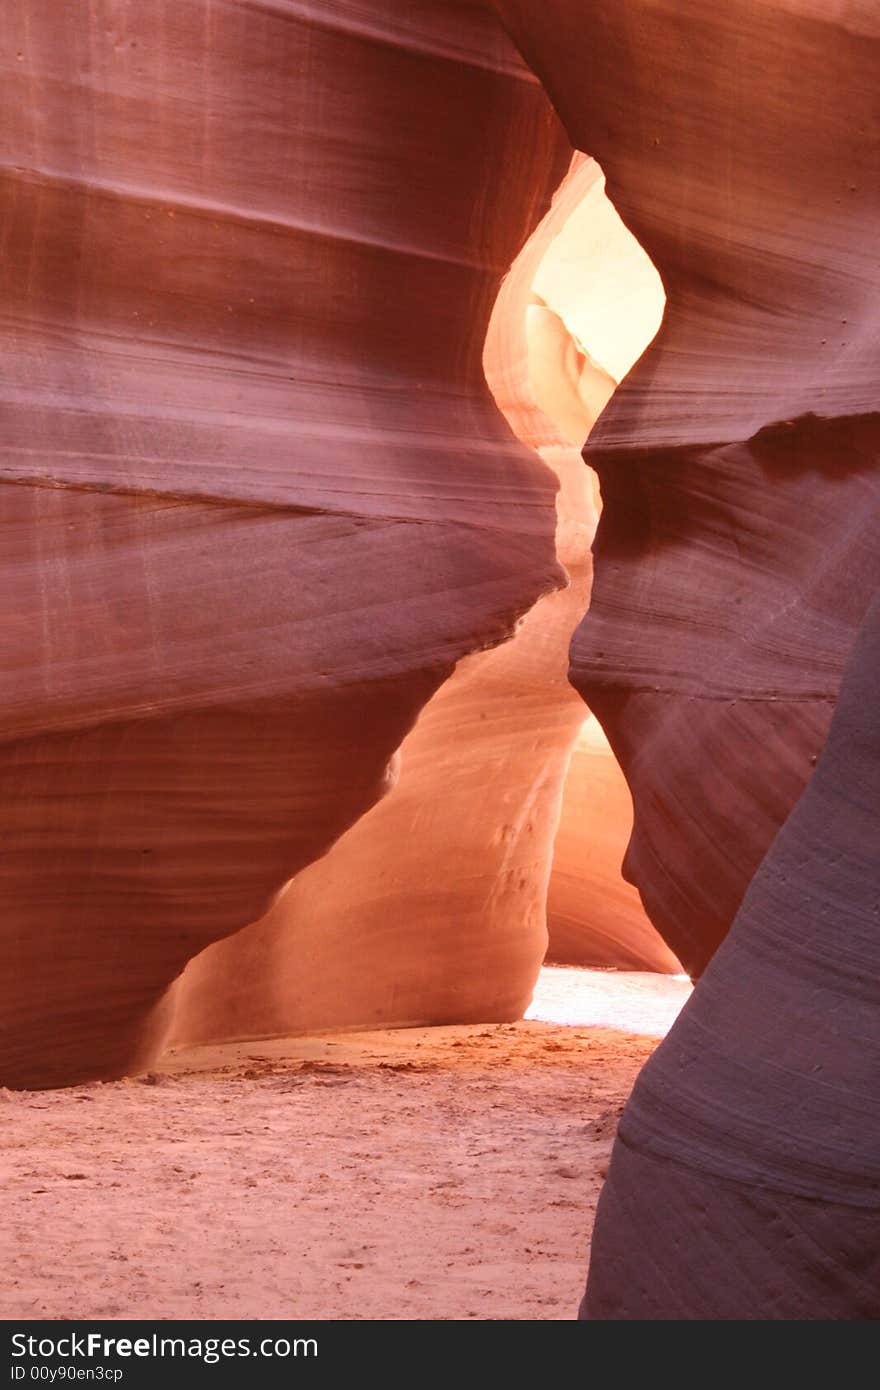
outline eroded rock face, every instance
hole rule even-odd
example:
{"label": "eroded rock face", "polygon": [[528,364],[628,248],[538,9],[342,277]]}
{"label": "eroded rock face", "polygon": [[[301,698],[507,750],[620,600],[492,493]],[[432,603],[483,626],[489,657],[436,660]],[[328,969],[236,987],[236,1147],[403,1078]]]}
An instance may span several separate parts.
{"label": "eroded rock face", "polygon": [[[175,989],[174,1043],[341,1027],[512,1020],[526,1009],[548,942],[548,880],[551,958],[596,964],[676,966],[618,869],[632,819],[628,793],[606,742],[593,740],[591,757],[570,759],[584,721],[584,706],[567,679],[569,640],[589,601],[590,549],[597,519],[591,474],[551,413],[559,406],[580,440],[595,419],[572,385],[557,376],[570,360],[561,314],[587,324],[591,340],[603,337],[586,313],[596,302],[591,287],[564,273],[567,255],[577,255],[580,279],[632,248],[605,200],[596,163],[576,155],[549,209],[506,275],[492,314],[484,351],[485,373],[497,404],[520,439],[534,449],[558,478],[556,547],[569,579],[565,588],[540,600],[503,645],[467,656],[429,701],[400,749],[399,775],[391,792],[314,864],[297,875],[262,920],[212,946],[190,963]],[[563,861],[554,843],[564,785],[579,814],[577,838]],[[546,295],[537,324],[531,315],[535,286]],[[591,227],[594,247],[582,247],[580,228]]]}
{"label": "eroded rock face", "polygon": [[176,1044],[320,1029],[515,1020],[523,1016],[547,948],[546,907],[554,837],[570,748],[583,716],[566,678],[566,652],[577,596],[569,590],[540,599],[512,639],[491,651],[467,656],[430,700],[401,746],[399,775],[394,787],[317,862],[301,871],[262,920],[207,949],[188,966],[175,989],[176,1016],[170,1040]]}
{"label": "eroded rock face", "polygon": [[604,724],[634,794],[635,826],[625,866],[658,928],[692,974],[699,974],[728,929],[751,877],[808,778],[826,734],[845,660],[864,610],[880,579],[877,533],[878,511],[877,424],[869,418],[829,422],[803,421],[743,443],[598,460],[605,504],[595,547],[596,576],[593,605],[572,646],[572,677]]}
{"label": "eroded rock face", "polygon": [[875,252],[880,160],[874,116],[880,24],[873,6],[737,0],[715,12],[696,0],[627,0],[614,7],[556,0],[540,6],[501,0],[496,7],[557,105],[573,144],[599,158],[614,204],[659,269],[669,301],[657,340],[615,394],[590,439],[588,457],[600,475],[604,505],[596,546],[592,605],[572,647],[572,679],[604,726],[634,794],[635,830],[626,864],[651,916],[688,970],[699,973],[724,935],[759,862],[805,783],[823,742],[847,653],[879,579],[877,382],[880,371],[880,280]]}
{"label": "eroded rock face", "polygon": [[880,672],[880,604],[876,600],[857,643],[826,744],[815,773],[750,886],[733,928],[667,1038],[644,1067],[622,1118],[607,1182],[600,1200],[584,1316],[605,1319],[876,1319],[880,1314],[880,1045],[880,709],[876,697]]}
{"label": "eroded rock face", "polygon": [[385,792],[389,761],[422,708],[461,657],[509,638],[518,617],[563,581],[554,553],[556,479],[505,427],[484,381],[480,357],[498,281],[543,210],[567,152],[546,99],[485,6],[323,3],[206,5],[202,0],[74,6],[28,0],[7,17],[1,182],[4,205],[3,453],[0,516],[5,617],[2,670],[2,1020],[0,1082],[36,1086],[121,1073],[145,1064],[168,1031],[165,990],[194,953],[262,917],[285,882],[318,857]]}
{"label": "eroded rock face", "polygon": [[678,1023],[643,1074],[623,1121],[599,1215],[584,1314],[593,1318],[876,1318],[880,1116],[876,1107],[878,824],[876,685],[880,651],[876,608],[861,641],[819,770],[809,779],[827,734],[848,653],[880,580],[877,383],[880,352],[880,269],[875,255],[880,163],[874,105],[880,71],[880,19],[874,5],[791,0],[738,0],[714,9],[694,0],[627,0],[615,6],[497,0],[517,43],[550,92],[574,144],[600,158],[614,202],[661,272],[669,301],[661,333],[611,402],[588,443],[604,494],[591,608],[572,646],[572,678],[604,725],[634,793],[635,828],[626,866],[656,924],[690,971],[708,969]]}

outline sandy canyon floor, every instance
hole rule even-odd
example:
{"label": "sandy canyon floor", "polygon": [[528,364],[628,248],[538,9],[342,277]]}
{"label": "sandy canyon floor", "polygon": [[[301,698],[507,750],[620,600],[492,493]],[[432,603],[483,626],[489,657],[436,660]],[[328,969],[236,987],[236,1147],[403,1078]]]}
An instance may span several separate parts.
{"label": "sandy canyon floor", "polygon": [[162,1071],[132,1080],[39,1093],[0,1091],[3,1119],[0,1164],[5,1201],[0,1318],[155,1318],[336,1319],[571,1319],[582,1291],[594,1212],[618,1117],[638,1070],[688,995],[687,982],[656,976],[545,969],[529,1018],[519,1024],[434,1028],[281,1039],[184,1051],[168,1058]]}

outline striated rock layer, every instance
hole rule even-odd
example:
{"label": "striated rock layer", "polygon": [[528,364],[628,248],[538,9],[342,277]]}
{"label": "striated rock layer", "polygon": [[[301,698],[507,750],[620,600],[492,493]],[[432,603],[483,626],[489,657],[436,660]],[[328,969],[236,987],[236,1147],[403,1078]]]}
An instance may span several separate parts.
{"label": "striated rock layer", "polygon": [[804,784],[824,739],[845,659],[880,574],[877,539],[880,346],[880,273],[875,251],[880,164],[875,118],[880,24],[873,6],[820,6],[812,0],[737,0],[713,10],[694,0],[625,0],[614,7],[567,0],[497,0],[500,14],[556,104],[573,144],[600,159],[614,204],[659,269],[669,300],[660,334],[610,402],[590,439],[589,459],[600,475],[604,507],[595,548],[595,578],[591,608],[572,647],[572,678],[604,725],[633,792],[636,824],[626,864],[651,917],[687,968],[698,974],[728,929],[749,880]]}
{"label": "striated rock layer", "polygon": [[[168,1031],[167,987],[194,953],[262,917],[282,887],[375,804],[389,783],[388,763],[427,700],[462,657],[508,638],[520,614],[563,581],[553,551],[556,479],[509,433],[482,378],[481,351],[498,280],[542,212],[566,151],[547,101],[485,6],[277,0],[211,5],[195,0],[77,5],[27,0],[6,17],[0,191],[4,207],[0,557],[6,612],[0,673],[2,895],[0,1082],[46,1086],[146,1065]],[[514,952],[483,985],[489,999],[523,997],[532,965]],[[454,936],[437,967],[454,978]]]}
{"label": "striated rock layer", "polygon": [[880,18],[874,5],[809,0],[736,0],[715,9],[693,0],[634,0],[585,6],[574,0],[497,0],[506,24],[553,98],[573,143],[599,157],[615,204],[661,272],[669,302],[659,337],[614,396],[588,443],[603,493],[591,609],[572,646],[572,678],[608,732],[634,796],[635,825],[626,865],[653,920],[689,971],[700,974],[739,915],[680,1020],[645,1072],[624,1118],[599,1216],[584,1312],[590,1318],[876,1318],[880,1194],[876,1092],[879,749],[873,696],[880,658],[876,609],[859,648],[823,761],[800,801],[827,734],[846,659],[880,580],[877,381],[880,376],[880,268],[876,255],[880,162],[875,106],[880,74]]}
{"label": "striated rock layer", "polygon": [[876,600],[856,646],[827,742],[812,779],[753,881],[732,930],[668,1036],[643,1069],[624,1113],[599,1207],[584,1316],[603,1319],[873,1319],[880,1317],[880,1066],[880,708],[875,697],[880,679],[880,599]]}
{"label": "striated rock layer", "polygon": [[[568,642],[588,603],[591,543],[596,519],[590,474],[553,415],[568,385],[558,377],[568,358],[559,313],[577,321],[597,296],[572,286],[565,255],[574,231],[582,279],[632,241],[608,207],[596,163],[576,156],[548,211],[507,274],[492,313],[484,351],[484,369],[496,402],[519,438],[536,450],[559,479],[556,551],[569,576],[566,588],[539,601],[504,645],[466,657],[428,703],[401,747],[397,783],[324,857],[296,877],[262,920],[211,946],[189,965],[175,990],[174,1043],[335,1027],[509,1020],[522,1016],[550,939],[551,955],[595,964],[676,966],[618,871],[632,815],[625,785],[604,740],[587,760],[568,761],[584,720],[583,704],[567,681]],[[582,815],[560,894],[561,863],[553,847],[564,783]],[[595,420],[573,388],[562,416],[575,416],[579,440]],[[592,255],[584,249],[578,221],[585,213],[593,234]],[[536,287],[545,295],[537,323],[531,311]],[[560,934],[560,914],[577,892],[580,908],[566,913]]]}

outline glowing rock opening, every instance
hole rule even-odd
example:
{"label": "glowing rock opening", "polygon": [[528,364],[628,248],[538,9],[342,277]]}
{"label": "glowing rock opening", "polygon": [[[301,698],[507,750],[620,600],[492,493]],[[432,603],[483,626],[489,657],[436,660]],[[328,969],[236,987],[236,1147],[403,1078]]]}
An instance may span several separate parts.
{"label": "glowing rock opening", "polygon": [[[576,151],[548,213],[518,256],[498,296],[487,339],[483,365],[495,398],[518,437],[535,449],[559,478],[557,552],[570,577],[571,612],[588,608],[591,582],[591,545],[602,506],[595,475],[581,458],[581,449],[616,387],[654,338],[663,317],[665,295],[657,270],[607,198],[603,173],[594,160]],[[647,919],[637,893],[620,875],[633,818],[626,784],[596,718],[587,717],[573,743],[559,814],[548,894],[549,961],[673,972],[681,966]]]}

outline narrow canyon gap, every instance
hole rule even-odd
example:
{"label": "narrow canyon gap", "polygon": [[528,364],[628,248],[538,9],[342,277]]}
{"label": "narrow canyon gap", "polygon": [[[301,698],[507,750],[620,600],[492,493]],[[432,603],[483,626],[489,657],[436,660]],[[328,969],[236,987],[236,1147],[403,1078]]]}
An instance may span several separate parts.
{"label": "narrow canyon gap", "polygon": [[[0,677],[1,1084],[28,1088],[125,1075],[150,1065],[168,1042],[344,1024],[517,1017],[544,953],[546,905],[563,954],[583,943],[577,884],[606,882],[630,812],[619,778],[606,842],[590,837],[591,798],[564,793],[585,748],[612,749],[635,807],[625,871],[644,908],[614,880],[626,926],[599,924],[605,950],[704,977],[625,1112],[600,1215],[584,1315],[597,1318],[876,1317],[877,1117],[874,1095],[877,977],[876,609],[860,637],[833,726],[842,673],[878,586],[878,12],[863,0],[616,0],[452,0],[229,3],[25,0],[9,14],[2,42],[3,355],[0,562],[6,604]],[[655,340],[622,382],[555,307],[553,283],[529,278],[523,346],[492,335],[507,271],[545,215],[574,148],[599,161],[611,201],[660,276],[668,304]],[[589,476],[579,462],[580,400],[594,419],[586,453],[602,484],[591,602],[564,663],[565,629],[587,605]],[[533,361],[518,395],[528,343],[557,335],[580,389]],[[434,804],[438,769],[453,790],[445,809]],[[473,842],[460,882],[446,869]]]}

